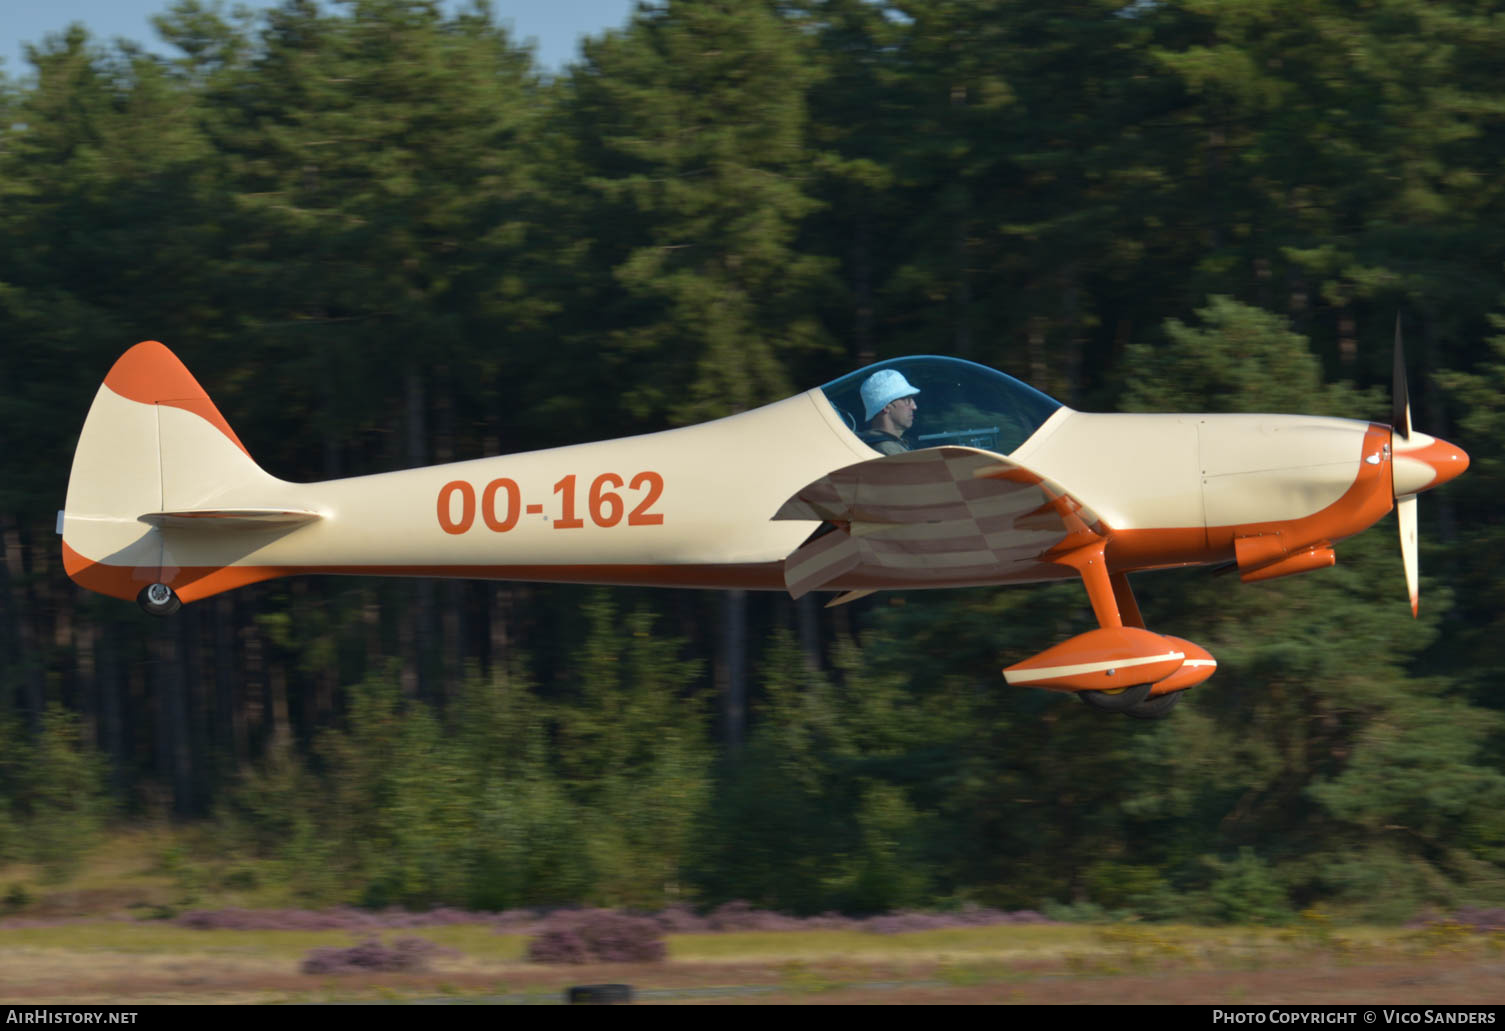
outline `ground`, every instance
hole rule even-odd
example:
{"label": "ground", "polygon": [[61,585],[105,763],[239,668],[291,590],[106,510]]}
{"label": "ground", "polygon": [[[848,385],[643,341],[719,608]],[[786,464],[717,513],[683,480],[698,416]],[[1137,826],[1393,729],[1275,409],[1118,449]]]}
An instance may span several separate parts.
{"label": "ground", "polygon": [[631,984],[640,1003],[1082,1003],[1499,1005],[1505,998],[1505,956],[1498,940],[1457,929],[1425,931],[1358,929],[1313,939],[1291,930],[1103,926],[1003,926],[885,935],[862,932],[738,932],[668,936],[668,958],[661,963],[548,966],[525,962],[526,935],[501,934],[486,924],[458,924],[381,932],[381,941],[418,936],[439,946],[422,972],[307,974],[300,969],[311,949],[349,945],[374,936],[343,931],[198,930],[160,921],[82,920],[36,926],[9,920],[0,925],[0,1000],[12,1004],[255,1003],[344,1001],[558,1003],[572,984]]}
{"label": "ground", "polygon": [[[1285,927],[1202,927],[1137,924],[1001,924],[879,933],[870,928],[745,930],[668,934],[665,961],[639,964],[543,965],[526,961],[530,926],[483,914],[389,915],[312,913],[282,909],[252,867],[210,871],[187,862],[177,836],[155,833],[116,836],[64,882],[49,883],[40,871],[14,866],[0,869],[0,968],[0,1005],[87,1004],[381,1002],[560,1003],[573,985],[628,984],[640,1004],[941,1003],[1475,1005],[1505,1005],[1505,931],[1493,924],[1436,923],[1412,928],[1351,926],[1312,912]],[[305,973],[311,952],[377,940],[392,948],[402,938],[423,939],[421,969],[399,972]],[[193,920],[191,909],[219,914]]]}

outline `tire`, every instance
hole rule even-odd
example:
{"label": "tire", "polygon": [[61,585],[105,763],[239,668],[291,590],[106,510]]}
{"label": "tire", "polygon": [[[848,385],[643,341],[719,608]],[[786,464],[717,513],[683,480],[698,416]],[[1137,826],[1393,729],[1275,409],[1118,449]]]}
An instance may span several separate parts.
{"label": "tire", "polygon": [[182,603],[175,591],[168,585],[157,583],[144,587],[137,597],[138,604],[144,612],[157,617],[165,617],[178,611]]}
{"label": "tire", "polygon": [[621,984],[574,985],[566,991],[566,1001],[570,1004],[623,1004],[632,1002],[633,990],[631,985]]}
{"label": "tire", "polygon": [[1124,713],[1145,702],[1153,685],[1149,683],[1129,686],[1115,693],[1085,690],[1077,692],[1079,698],[1088,706],[1103,712],[1114,713]]}
{"label": "tire", "polygon": [[1184,691],[1178,691],[1149,698],[1135,706],[1124,711],[1125,715],[1139,719],[1152,720],[1165,718],[1180,701]]}

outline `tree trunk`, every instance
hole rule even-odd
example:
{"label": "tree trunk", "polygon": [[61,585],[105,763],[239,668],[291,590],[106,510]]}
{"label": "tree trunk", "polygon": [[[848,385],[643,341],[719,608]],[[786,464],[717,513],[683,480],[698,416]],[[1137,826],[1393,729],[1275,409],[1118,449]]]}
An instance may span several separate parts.
{"label": "tree trunk", "polygon": [[192,766],[189,746],[185,675],[186,645],[180,620],[164,621],[153,629],[153,688],[158,756],[157,771],[171,791],[173,816],[190,816]]}
{"label": "tree trunk", "polygon": [[206,774],[208,770],[208,728],[204,700],[200,633],[202,608],[195,606],[185,606],[173,619],[177,626],[180,673],[182,682],[177,732],[181,735],[183,760],[174,794],[180,799],[176,807],[182,815],[195,816],[202,814],[207,796]]}
{"label": "tree trunk", "polygon": [[[431,672],[431,661],[433,654],[435,615],[434,586],[432,580],[420,579],[411,587],[413,603],[406,616],[411,625],[409,632],[409,647],[404,656],[403,688],[406,693],[427,699],[432,698],[434,694]],[[408,468],[417,468],[426,464],[428,453],[425,391],[423,377],[417,368],[409,368],[406,379],[406,435]]]}
{"label": "tree trunk", "polygon": [[40,732],[42,715],[45,704],[45,682],[42,666],[43,659],[36,629],[36,614],[37,600],[26,575],[22,537],[18,522],[14,517],[6,516],[4,522],[5,570],[16,634],[16,650],[14,663],[21,671],[22,703],[32,735]]}
{"label": "tree trunk", "polygon": [[292,740],[289,713],[287,674],[286,664],[280,656],[269,663],[266,677],[267,695],[266,707],[270,718],[270,737],[266,751],[268,755],[276,757],[279,761],[287,756],[290,751]]}
{"label": "tree trunk", "polygon": [[124,790],[126,782],[126,759],[122,721],[122,700],[126,695],[126,687],[118,631],[114,621],[106,617],[101,620],[97,663],[100,718],[98,743],[109,760],[110,782],[113,791],[118,794]]}
{"label": "tree trunk", "polygon": [[852,257],[855,310],[854,325],[854,340],[856,347],[856,365],[864,366],[876,361],[876,346],[874,334],[875,306],[873,283],[873,267],[871,218],[864,208],[859,211]]}
{"label": "tree trunk", "polygon": [[740,751],[745,729],[745,708],[747,651],[747,591],[738,589],[724,592],[721,651],[717,678],[722,700],[724,740],[727,754],[735,754]]}
{"label": "tree trunk", "polygon": [[806,594],[795,602],[799,639],[807,663],[812,670],[822,669],[824,657],[820,636],[820,611],[816,594]]}
{"label": "tree trunk", "polygon": [[495,681],[498,677],[505,676],[508,665],[508,653],[510,642],[509,623],[511,616],[513,597],[513,587],[507,584],[490,584],[489,589],[490,603],[489,607],[488,648],[484,667],[489,680]]}

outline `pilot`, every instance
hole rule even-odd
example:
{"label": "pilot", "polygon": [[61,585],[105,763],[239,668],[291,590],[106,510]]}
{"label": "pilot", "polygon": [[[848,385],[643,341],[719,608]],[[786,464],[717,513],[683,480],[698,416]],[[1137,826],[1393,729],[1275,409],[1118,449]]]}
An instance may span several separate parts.
{"label": "pilot", "polygon": [[869,428],[860,434],[860,438],[871,447],[885,455],[898,454],[912,449],[912,444],[904,439],[904,435],[913,425],[917,405],[914,398],[920,391],[909,383],[901,373],[892,369],[885,369],[872,374],[861,386],[860,395],[865,407],[865,419]]}

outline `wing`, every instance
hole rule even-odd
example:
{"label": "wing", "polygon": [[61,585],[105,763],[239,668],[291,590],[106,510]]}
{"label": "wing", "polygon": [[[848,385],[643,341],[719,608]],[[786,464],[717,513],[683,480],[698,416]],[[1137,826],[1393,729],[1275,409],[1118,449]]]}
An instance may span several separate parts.
{"label": "wing", "polygon": [[797,492],[772,517],[779,520],[819,520],[822,526],[785,560],[785,584],[794,598],[837,582],[925,586],[1007,579],[1104,535],[1098,516],[1054,482],[999,454],[978,449],[947,446],[876,458],[834,471]]}

